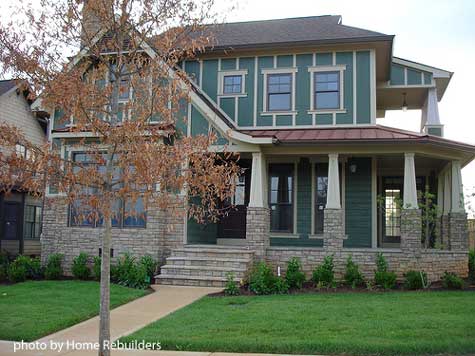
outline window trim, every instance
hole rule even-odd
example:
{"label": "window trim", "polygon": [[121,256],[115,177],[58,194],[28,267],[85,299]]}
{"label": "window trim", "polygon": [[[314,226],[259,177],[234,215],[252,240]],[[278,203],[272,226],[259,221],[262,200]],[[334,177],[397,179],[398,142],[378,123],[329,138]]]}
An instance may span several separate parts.
{"label": "window trim", "polygon": [[[218,88],[217,95],[222,98],[229,97],[246,97],[247,93],[245,92],[246,84],[246,77],[249,72],[245,69],[238,70],[234,70],[218,71]],[[224,93],[224,78],[227,76],[241,76],[241,92],[237,93]]]}
{"label": "window trim", "polygon": [[[317,66],[312,66],[308,67],[308,71],[310,76],[310,109],[306,112],[310,114],[315,113],[333,113],[337,112],[342,113],[346,113],[346,109],[344,106],[344,76],[346,68],[346,65],[321,65]],[[315,106],[315,80],[316,74],[321,72],[339,72],[339,87],[340,91],[339,94],[339,107],[334,109],[317,109]]]}
{"label": "window trim", "polygon": [[[295,109],[296,101],[295,97],[296,93],[296,73],[298,72],[298,68],[294,67],[289,68],[282,68],[264,69],[260,72],[263,76],[263,103],[261,115],[278,115],[282,114],[287,115],[291,115],[296,114],[296,107]],[[291,101],[291,105],[290,110],[269,110],[268,105],[268,95],[267,91],[268,87],[268,76],[274,74],[284,74],[291,75],[291,93],[290,97]]]}

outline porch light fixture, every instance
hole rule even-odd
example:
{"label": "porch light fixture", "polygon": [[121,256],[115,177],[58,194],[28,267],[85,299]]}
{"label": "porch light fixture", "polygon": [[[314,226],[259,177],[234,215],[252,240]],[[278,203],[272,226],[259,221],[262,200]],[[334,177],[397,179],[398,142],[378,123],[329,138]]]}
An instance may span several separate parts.
{"label": "porch light fixture", "polygon": [[408,107],[406,99],[406,94],[404,91],[403,96],[403,100],[402,109],[405,113],[408,109]]}
{"label": "porch light fixture", "polygon": [[356,174],[357,166],[356,164],[352,164],[348,167],[350,168],[350,172],[354,174],[355,172]]}

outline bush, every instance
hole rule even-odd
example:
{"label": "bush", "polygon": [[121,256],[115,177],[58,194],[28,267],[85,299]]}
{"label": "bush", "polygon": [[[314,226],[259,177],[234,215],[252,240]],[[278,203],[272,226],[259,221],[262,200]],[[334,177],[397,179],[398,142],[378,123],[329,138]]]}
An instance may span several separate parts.
{"label": "bush", "polygon": [[285,277],[286,285],[287,283],[288,288],[292,288],[301,289],[305,280],[305,275],[302,270],[300,260],[295,257],[289,260],[287,265],[287,269]]}
{"label": "bush", "polygon": [[463,289],[464,285],[464,281],[458,276],[455,273],[445,272],[442,278],[442,284],[444,288],[451,289]]}
{"label": "bush", "polygon": [[261,295],[274,293],[275,289],[276,277],[273,273],[270,267],[264,262],[258,262],[253,268],[250,274],[249,279],[249,284],[250,290],[256,294]]}
{"label": "bush", "polygon": [[378,253],[376,263],[377,269],[375,272],[375,285],[385,289],[393,289],[396,285],[396,274],[388,271],[388,266],[387,262],[382,253]]}
{"label": "bush", "polygon": [[425,272],[421,271],[408,271],[408,272],[404,274],[405,279],[404,286],[407,289],[413,290],[422,289],[427,287],[427,275]]}
{"label": "bush", "polygon": [[28,268],[28,277],[26,278],[36,279],[40,279],[44,277],[44,274],[43,269],[41,265],[41,261],[39,257],[34,257],[36,258],[30,258]]}
{"label": "bush", "polygon": [[334,266],[333,259],[333,255],[328,255],[330,256],[325,256],[323,263],[319,266],[315,268],[313,272],[312,279],[317,286],[326,287],[330,287],[334,282],[334,272],[333,270]]}
{"label": "bush", "polygon": [[73,259],[72,269],[72,273],[73,275],[76,279],[85,280],[89,278],[90,276],[90,270],[87,264],[88,264],[88,258],[89,258],[87,254],[83,252],[81,252],[78,256]]}
{"label": "bush", "polygon": [[475,282],[475,250],[470,250],[469,255],[469,260],[468,264],[469,270],[469,278],[473,281],[471,282]]}
{"label": "bush", "polygon": [[0,264],[0,282],[1,282],[5,281],[8,277],[8,265]]}
{"label": "bush", "polygon": [[58,253],[54,253],[56,254],[51,254],[48,258],[48,259],[44,273],[45,274],[45,278],[48,279],[52,280],[59,279],[63,274],[63,270],[61,265],[63,259],[63,255]]}
{"label": "bush", "polygon": [[226,275],[226,282],[224,291],[225,295],[230,296],[235,296],[240,294],[240,291],[238,286],[235,280],[234,281],[235,276],[233,272],[228,272]]}
{"label": "bush", "polygon": [[15,283],[22,282],[26,280],[28,275],[28,268],[30,260],[28,257],[19,255],[8,267],[8,278],[10,282]]}
{"label": "bush", "polygon": [[362,274],[359,269],[358,265],[352,260],[352,256],[351,255],[347,257],[346,268],[344,279],[347,285],[349,285],[353,288],[354,288],[365,285],[365,280]]}
{"label": "bush", "polygon": [[284,294],[288,293],[289,289],[289,286],[285,278],[279,277],[274,276],[274,282],[272,290],[273,293],[278,294]]}
{"label": "bush", "polygon": [[3,281],[5,281],[8,277],[8,267],[10,263],[10,257],[7,251],[3,250],[0,250],[0,282]]}
{"label": "bush", "polygon": [[147,271],[146,266],[139,262],[137,263],[135,259],[128,254],[124,254],[119,260],[117,264],[114,268],[111,268],[111,279],[115,282],[124,286],[140,289],[144,289],[148,287],[150,280]]}
{"label": "bush", "polygon": [[[93,259],[93,266],[92,270],[93,278],[98,281],[100,280],[101,276],[101,257],[97,256],[94,256]],[[112,273],[113,275],[112,268],[114,266],[111,266],[111,271],[110,273],[112,277]]]}
{"label": "bush", "polygon": [[158,262],[154,260],[151,256],[147,255],[143,256],[142,256],[140,260],[140,264],[143,265],[149,278],[149,283],[154,278],[156,271],[158,263]]}

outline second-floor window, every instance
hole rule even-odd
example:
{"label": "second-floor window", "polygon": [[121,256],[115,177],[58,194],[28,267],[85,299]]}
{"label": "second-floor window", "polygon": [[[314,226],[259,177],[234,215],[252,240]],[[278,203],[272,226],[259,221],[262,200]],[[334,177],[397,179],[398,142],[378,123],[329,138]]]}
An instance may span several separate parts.
{"label": "second-floor window", "polygon": [[283,74],[268,74],[267,79],[267,111],[290,111],[292,108],[292,74],[288,73]]}
{"label": "second-floor window", "polygon": [[238,94],[242,93],[242,75],[225,75],[223,79],[223,94]]}
{"label": "second-floor window", "polygon": [[316,72],[314,81],[315,85],[315,89],[314,98],[315,101],[314,106],[317,110],[334,109],[340,109],[340,72],[334,71],[336,72]]}

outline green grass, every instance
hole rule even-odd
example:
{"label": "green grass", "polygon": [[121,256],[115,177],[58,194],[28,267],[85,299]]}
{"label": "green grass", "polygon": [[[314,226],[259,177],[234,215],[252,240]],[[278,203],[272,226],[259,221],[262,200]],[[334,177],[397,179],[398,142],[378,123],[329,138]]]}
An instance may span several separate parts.
{"label": "green grass", "polygon": [[[99,283],[90,281],[30,281],[11,285],[0,285],[0,340],[20,340],[31,341],[80,322],[98,314],[99,308]],[[146,291],[128,288],[117,285],[111,285],[111,306],[117,306],[128,302],[147,293]]]}
{"label": "green grass", "polygon": [[206,297],[122,339],[126,341],[139,340],[160,341],[163,349],[177,350],[304,354],[365,354],[392,355],[396,354],[475,353],[475,292],[391,292],[387,293],[353,293],[214,298]]}

